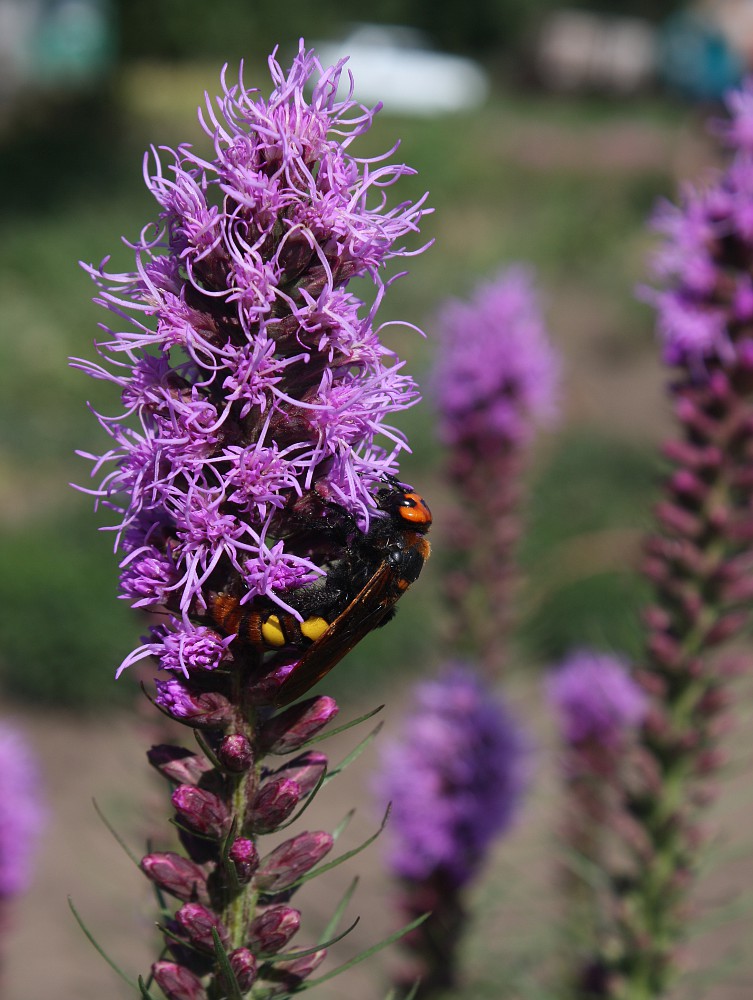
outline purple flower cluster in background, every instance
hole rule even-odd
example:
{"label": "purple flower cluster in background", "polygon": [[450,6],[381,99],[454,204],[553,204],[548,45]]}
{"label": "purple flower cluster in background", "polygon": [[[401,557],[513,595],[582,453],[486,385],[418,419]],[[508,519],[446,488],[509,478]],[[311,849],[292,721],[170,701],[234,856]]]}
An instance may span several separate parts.
{"label": "purple flower cluster in background", "polygon": [[37,762],[21,730],[14,725],[4,721],[0,725],[0,902],[23,892],[28,886],[31,876],[34,853],[45,821],[45,810],[43,804]]}
{"label": "purple flower cluster in background", "polygon": [[557,715],[560,728],[565,742],[574,746],[591,743],[610,749],[618,748],[628,733],[636,730],[646,716],[648,701],[645,694],[632,678],[625,663],[612,655],[584,649],[571,653],[547,679],[547,693]]}
{"label": "purple flower cluster in background", "polygon": [[394,873],[405,880],[424,881],[438,875],[452,890],[464,885],[478,870],[493,839],[511,826],[527,783],[530,750],[526,737],[508,707],[496,698],[468,667],[458,664],[446,670],[438,679],[417,685],[412,713],[404,720],[399,737],[384,749],[378,785],[381,800],[392,803],[388,862]]}
{"label": "purple flower cluster in background", "polygon": [[470,637],[472,651],[489,675],[497,677],[506,665],[509,620],[517,577],[516,547],[521,533],[524,477],[536,428],[552,420],[556,412],[561,362],[547,331],[531,270],[518,264],[500,272],[494,279],[480,285],[468,301],[447,300],[439,310],[440,341],[433,376],[433,389],[439,420],[439,434],[447,449],[445,472],[456,501],[446,516],[450,569],[444,579],[448,641],[452,647],[466,651]]}
{"label": "purple flower cluster in background", "polygon": [[[154,149],[144,164],[145,182],[160,207],[158,224],[145,227],[134,245],[135,269],[112,275],[102,266],[86,268],[102,290],[98,301],[127,325],[98,346],[104,365],[76,359],[75,363],[93,377],[109,380],[120,389],[124,409],[117,417],[98,417],[113,445],[103,456],[88,455],[100,484],[92,493],[118,513],[117,540],[123,553],[121,591],[135,607],[164,605],[173,615],[123,666],[151,653],[170,671],[214,670],[227,654],[222,641],[194,619],[205,613],[207,585],[218,592],[234,589],[247,601],[265,597],[290,611],[282,594],[320,579],[330,552],[296,551],[286,541],[296,523],[291,511],[304,495],[320,504],[337,503],[365,527],[375,507],[373,493],[385,474],[394,474],[406,440],[389,422],[391,415],[415,403],[418,390],[393,353],[382,344],[375,317],[386,287],[379,269],[392,259],[409,253],[399,241],[417,232],[424,201],[387,206],[389,188],[411,169],[386,161],[392,151],[366,160],[352,156],[347,148],[372,125],[373,112],[336,95],[344,63],[325,70],[302,43],[287,76],[273,56],[269,61],[274,87],[269,98],[223,77],[223,94],[199,116],[214,148],[209,160],[188,146]],[[376,289],[370,306],[345,289],[352,277],[369,277]]]}
{"label": "purple flower cluster in background", "polygon": [[550,422],[556,413],[556,397],[560,371],[559,359],[549,341],[531,271],[521,264],[507,269],[491,280],[479,286],[468,302],[453,300],[445,302],[439,313],[440,344],[434,378],[434,391],[440,415],[440,435],[447,445],[454,447],[465,441],[475,441],[488,446],[495,442],[521,443],[528,440],[537,424]]}
{"label": "purple flower cluster in background", "polygon": [[753,364],[753,339],[748,331],[753,317],[753,280],[750,269],[750,246],[753,236],[753,84],[729,95],[727,104],[731,119],[716,128],[735,152],[734,158],[724,171],[711,177],[703,187],[684,186],[679,205],[663,202],[656,213],[652,225],[663,237],[662,244],[652,258],[653,277],[668,288],[642,290],[643,297],[657,309],[657,328],[663,344],[665,361],[670,365],[685,364],[694,369],[713,358],[729,364],[736,356],[745,357]]}

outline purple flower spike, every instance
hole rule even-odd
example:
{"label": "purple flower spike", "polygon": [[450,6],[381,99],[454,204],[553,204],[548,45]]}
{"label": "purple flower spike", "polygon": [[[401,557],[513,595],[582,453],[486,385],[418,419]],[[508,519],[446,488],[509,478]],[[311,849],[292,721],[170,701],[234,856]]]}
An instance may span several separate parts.
{"label": "purple flower spike", "polygon": [[522,526],[524,469],[536,430],[551,422],[556,412],[561,361],[548,336],[531,270],[515,265],[477,288],[468,302],[450,300],[439,312],[441,339],[432,381],[440,436],[446,446],[445,472],[456,500],[446,517],[450,572],[445,575],[444,590],[448,612],[446,635],[451,648],[465,649],[469,638],[489,677],[500,673],[507,661],[508,611],[513,605],[516,579],[516,549]]}
{"label": "purple flower spike", "polygon": [[704,372],[710,362],[730,364],[738,355],[742,361],[748,350],[748,322],[753,314],[753,286],[747,261],[753,245],[753,79],[726,97],[730,120],[713,124],[735,154],[730,164],[722,173],[712,176],[711,182],[698,187],[684,185],[679,205],[662,202],[654,216],[653,226],[664,239],[652,258],[652,277],[660,287],[640,289],[640,295],[657,309],[657,330],[664,349],[664,360],[671,365],[688,366],[696,373]]}
{"label": "purple flower spike", "polygon": [[[122,552],[122,594],[136,606],[166,606],[177,615],[170,629],[156,630],[154,640],[124,660],[124,667],[145,655],[156,655],[166,670],[216,670],[226,655],[226,643],[199,619],[207,610],[207,591],[233,590],[289,608],[282,593],[315,582],[329,556],[289,549],[287,514],[296,498],[314,489],[335,499],[364,526],[375,507],[374,491],[386,473],[397,473],[397,458],[407,444],[390,417],[418,400],[417,388],[394,353],[380,343],[374,316],[385,291],[384,264],[409,253],[402,241],[417,234],[425,199],[388,206],[390,187],[413,170],[384,156],[364,160],[350,154],[351,143],[371,127],[373,112],[335,94],[344,64],[325,69],[302,42],[288,74],[270,58],[274,88],[268,99],[223,74],[221,95],[200,113],[200,122],[213,144],[213,159],[205,159],[189,146],[153,148],[144,165],[145,181],[159,208],[156,228],[146,227],[134,244],[134,270],[108,274],[104,264],[86,268],[101,290],[97,301],[117,317],[118,325],[98,347],[103,362],[73,361],[91,376],[112,382],[121,391],[122,414],[98,419],[112,440],[110,450],[93,459],[94,496],[119,513],[118,542]],[[365,277],[376,287],[369,305],[344,288],[354,277]]]}
{"label": "purple flower spike", "polygon": [[439,314],[441,341],[434,379],[434,391],[440,416],[440,433],[447,444],[456,448],[461,441],[518,443],[529,438],[535,425],[550,422],[555,414],[560,365],[545,328],[531,272],[523,266],[514,266],[478,288],[469,302],[448,301]]}
{"label": "purple flower spike", "polygon": [[467,665],[455,665],[437,680],[417,685],[414,711],[403,724],[401,736],[384,750],[378,786],[379,798],[385,803],[392,802],[388,863],[397,875],[408,880],[423,881],[438,875],[454,889],[466,883],[479,868],[494,837],[504,832],[515,818],[528,775],[528,745],[521,729],[504,703],[495,699]]}
{"label": "purple flower spike", "polygon": [[[371,629],[381,623],[428,557],[429,509],[398,476],[400,454],[409,447],[393,418],[418,400],[418,389],[397,354],[382,342],[378,312],[393,278],[384,267],[421,250],[418,235],[426,201],[396,201],[392,186],[414,171],[392,158],[397,146],[382,155],[356,156],[352,144],[370,128],[375,113],[353,101],[353,84],[342,93],[346,59],[327,69],[302,42],[287,72],[270,56],[272,87],[267,97],[223,71],[220,95],[199,112],[205,149],[152,147],[143,172],[157,214],[128,245],[134,258],[125,273],[110,273],[107,261],[86,267],[112,320],[92,362],[75,358],[74,366],[118,390],[119,413],[96,417],[109,440],[103,454],[91,455],[94,501],[114,512],[115,550],[120,553],[121,598],[162,617],[117,671],[151,658],[162,673],[155,681],[154,703],[169,719],[194,729],[204,757],[162,743],[148,759],[171,783],[181,854],[147,854],[141,868],[158,886],[187,904],[163,924],[166,952],[176,961],[155,964],[154,977],[169,1000],[193,1000],[254,991],[267,997],[289,995],[324,957],[324,951],[258,966],[248,943],[256,912],[280,892],[287,897],[333,845],[331,833],[302,833],[271,850],[258,840],[279,830],[316,793],[327,770],[327,757],[312,751],[274,769],[263,758],[302,749],[338,712],[332,698],[314,698],[274,715],[304,695]],[[230,966],[209,947],[215,928],[228,947]],[[271,984],[255,988],[257,973]],[[385,581],[385,566],[400,563]],[[359,298],[348,286],[357,277]]]}
{"label": "purple flower spike", "polygon": [[564,740],[572,746],[592,742],[610,748],[618,747],[630,731],[634,731],[644,720],[648,707],[646,695],[631,677],[625,663],[610,655],[587,650],[571,653],[548,679],[547,688],[549,697],[556,710]]}
{"label": "purple flower spike", "polygon": [[7,722],[0,722],[0,901],[23,892],[27,887],[31,877],[33,858],[45,819],[37,763],[21,731]]}

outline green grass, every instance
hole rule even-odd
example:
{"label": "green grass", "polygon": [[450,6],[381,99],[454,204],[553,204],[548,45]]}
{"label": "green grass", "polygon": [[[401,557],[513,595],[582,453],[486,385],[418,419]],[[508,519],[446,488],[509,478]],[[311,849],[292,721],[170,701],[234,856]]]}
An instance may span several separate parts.
{"label": "green grass", "polygon": [[[116,561],[86,513],[91,501],[68,490],[68,481],[84,482],[89,471],[74,449],[100,451],[105,442],[85,404],[113,413],[118,409],[111,388],[66,367],[67,355],[92,355],[91,343],[105,314],[90,304],[92,285],[76,264],[113,254],[113,268],[130,266],[120,235],[135,237],[154,212],[141,177],[141,154],[150,143],[202,142],[194,111],[204,89],[216,88],[218,67],[128,67],[109,91],[84,105],[30,110],[28,122],[2,138],[0,176],[8,205],[0,251],[4,363],[0,371],[2,545],[4,552],[2,659],[6,691],[76,705],[111,699],[111,671],[142,627],[115,598]],[[385,302],[382,319],[405,319],[430,329],[439,299],[460,294],[504,263],[525,258],[538,268],[549,299],[551,324],[558,338],[558,299],[565,293],[604,318],[604,342],[629,351],[650,351],[649,317],[631,298],[647,242],[642,223],[656,195],[671,193],[674,183],[660,154],[634,170],[607,170],[585,152],[580,162],[558,162],[558,143],[587,146],[608,130],[627,123],[642,129],[647,142],[667,142],[685,126],[676,109],[651,101],[641,105],[551,101],[506,93],[477,114],[425,121],[381,117],[359,148],[364,157],[387,149],[401,136],[401,157],[419,171],[396,192],[400,198],[416,198],[428,187],[436,213],[426,219],[422,237],[437,241],[425,255],[405,260],[411,276],[395,283]],[[528,656],[544,659],[579,641],[629,642],[634,629],[627,613],[641,596],[621,573],[608,585],[603,570],[579,566],[578,537],[639,527],[651,490],[652,462],[637,446],[585,431],[556,444],[532,489],[531,536],[522,554],[531,583],[524,612],[523,645]],[[341,677],[360,685],[436,661],[437,582],[431,565],[393,624],[366,640]],[[441,526],[442,489],[431,409],[422,406],[402,421],[415,449],[403,468],[435,502]],[[432,342],[405,330],[389,332],[388,338],[421,381],[431,364]],[[533,162],[526,146],[540,129],[549,140],[552,156]],[[267,78],[247,66],[246,80]]]}

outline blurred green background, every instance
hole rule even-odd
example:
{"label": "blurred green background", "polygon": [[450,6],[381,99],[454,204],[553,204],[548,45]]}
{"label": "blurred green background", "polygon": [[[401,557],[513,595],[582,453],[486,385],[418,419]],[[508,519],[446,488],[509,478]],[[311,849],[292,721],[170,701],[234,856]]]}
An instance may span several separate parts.
{"label": "blurred green background", "polygon": [[[434,44],[476,54],[493,82],[489,101],[473,112],[423,119],[381,114],[356,153],[380,152],[401,139],[400,156],[419,173],[401,183],[400,197],[417,198],[428,188],[435,213],[425,219],[422,238],[436,241],[426,253],[407,261],[410,274],[392,286],[381,319],[403,319],[426,329],[426,341],[407,330],[390,336],[421,383],[432,363],[434,315],[443,296],[467,294],[477,280],[518,259],[535,264],[553,338],[566,358],[560,424],[541,440],[530,472],[529,534],[520,554],[527,580],[521,594],[517,661],[541,664],[584,642],[636,652],[636,611],[644,597],[634,573],[640,533],[646,525],[659,467],[654,446],[665,429],[661,382],[649,311],[632,297],[652,239],[643,225],[657,196],[673,194],[679,176],[693,176],[711,155],[695,110],[651,89],[621,100],[591,92],[554,96],[528,84],[525,58],[536,22],[554,3],[476,2],[458,24],[456,4],[379,4],[374,19],[410,23],[430,31]],[[146,623],[116,599],[117,564],[105,514],[93,516],[91,499],[67,484],[87,485],[88,465],[74,451],[101,452],[107,444],[85,402],[106,413],[118,410],[112,388],[67,367],[67,356],[93,356],[92,342],[106,314],[90,303],[94,288],[77,263],[111,256],[114,269],[132,265],[120,236],[134,237],[155,215],[141,176],[141,158],[147,146],[203,140],[195,115],[204,91],[215,92],[222,62],[246,58],[245,79],[269,90],[264,54],[279,40],[284,63],[301,33],[314,41],[343,31],[336,3],[274,5],[222,0],[134,0],[100,6],[110,17],[95,76],[69,87],[31,87],[3,109],[0,125],[1,224],[0,291],[4,362],[0,371],[2,418],[0,653],[4,696],[79,708],[97,708],[133,695],[133,681],[113,681],[114,668],[135,643]],[[428,672],[439,658],[438,581],[442,566],[442,510],[448,501],[429,400],[401,420],[414,448],[402,467],[436,508],[435,558],[391,626],[370,637],[333,681],[366,691],[411,668]],[[623,4],[619,8],[662,17],[678,5]]]}

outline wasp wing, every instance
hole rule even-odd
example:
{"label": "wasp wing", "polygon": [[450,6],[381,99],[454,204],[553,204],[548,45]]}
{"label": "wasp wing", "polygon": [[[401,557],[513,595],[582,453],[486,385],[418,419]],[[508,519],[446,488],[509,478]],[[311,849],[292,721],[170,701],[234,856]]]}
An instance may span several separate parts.
{"label": "wasp wing", "polygon": [[289,704],[301,696],[322,679],[371,631],[377,627],[402,595],[403,591],[393,586],[393,573],[386,562],[382,562],[378,568],[358,594],[335,619],[324,633],[305,652],[279,690],[274,703],[279,707]]}

